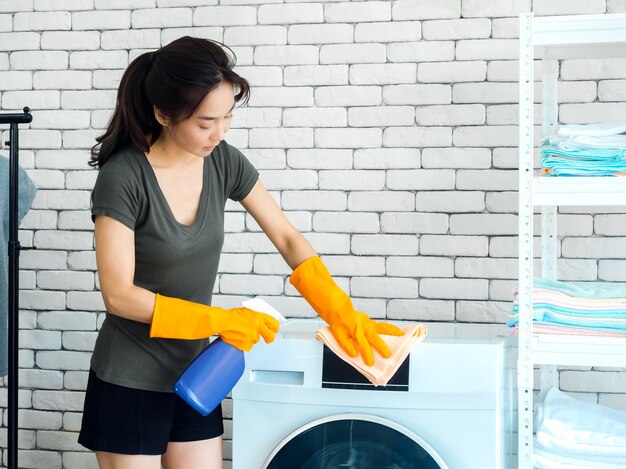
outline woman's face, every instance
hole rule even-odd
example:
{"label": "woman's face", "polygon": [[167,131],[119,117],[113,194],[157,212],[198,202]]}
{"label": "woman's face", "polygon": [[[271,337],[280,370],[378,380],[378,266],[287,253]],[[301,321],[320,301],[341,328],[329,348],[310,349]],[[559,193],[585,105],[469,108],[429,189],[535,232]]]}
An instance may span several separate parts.
{"label": "woman's face", "polygon": [[226,133],[230,128],[234,103],[234,90],[233,85],[227,82],[223,82],[206,96],[191,117],[172,126],[164,127],[163,132],[171,142],[188,152],[200,157],[208,156],[212,151],[224,138]]}

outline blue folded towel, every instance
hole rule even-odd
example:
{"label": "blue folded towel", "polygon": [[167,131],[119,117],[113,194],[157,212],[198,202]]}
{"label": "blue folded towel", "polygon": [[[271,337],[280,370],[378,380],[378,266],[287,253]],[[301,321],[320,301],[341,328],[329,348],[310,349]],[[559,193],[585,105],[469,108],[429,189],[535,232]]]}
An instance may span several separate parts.
{"label": "blue folded towel", "polygon": [[[566,326],[571,328],[611,332],[622,332],[626,331],[626,327],[621,324],[604,323],[596,322],[591,323],[582,321],[570,320],[572,318],[567,318],[564,320],[555,320],[555,318],[551,318],[543,319],[539,318],[537,319],[533,318],[533,324]],[[518,317],[512,317],[507,323],[507,327],[514,327],[518,325]]]}
{"label": "blue folded towel", "polygon": [[620,172],[626,172],[626,149],[622,148],[604,148],[586,147],[582,146],[575,149],[564,149],[562,143],[555,146],[547,146],[541,149],[541,165],[550,171],[550,174],[558,176],[610,176]]}
{"label": "blue folded towel", "polygon": [[624,298],[626,302],[626,284],[619,282],[565,282],[557,280],[553,280],[542,278],[534,278],[533,283],[534,287],[547,289],[564,293],[573,297],[603,299],[604,298]]}
{"label": "blue folded towel", "polygon": [[568,150],[560,148],[558,147],[543,147],[541,151],[542,155],[547,156],[552,155],[570,158],[575,160],[598,161],[623,161],[626,153],[626,149],[618,148],[586,148],[582,147],[576,150]]}

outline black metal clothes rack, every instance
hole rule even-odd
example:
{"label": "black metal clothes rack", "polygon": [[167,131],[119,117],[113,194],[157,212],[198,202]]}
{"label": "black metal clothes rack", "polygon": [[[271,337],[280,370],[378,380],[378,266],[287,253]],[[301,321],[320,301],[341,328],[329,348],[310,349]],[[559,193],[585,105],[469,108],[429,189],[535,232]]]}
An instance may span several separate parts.
{"label": "black metal clothes rack", "polygon": [[9,207],[8,276],[8,397],[7,410],[8,414],[7,441],[7,449],[8,469],[18,469],[18,368],[19,345],[18,341],[19,323],[19,253],[21,248],[18,238],[18,175],[19,149],[18,124],[26,124],[32,122],[32,116],[28,107],[23,107],[23,113],[7,114],[0,114],[0,124],[10,124],[9,141],[5,142],[9,147]]}

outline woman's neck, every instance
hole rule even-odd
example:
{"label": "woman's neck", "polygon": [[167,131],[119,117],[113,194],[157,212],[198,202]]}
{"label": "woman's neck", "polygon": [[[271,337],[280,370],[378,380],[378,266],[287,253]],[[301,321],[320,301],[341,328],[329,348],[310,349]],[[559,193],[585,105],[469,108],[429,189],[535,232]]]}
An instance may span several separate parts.
{"label": "woman's neck", "polygon": [[149,152],[146,154],[153,167],[167,167],[174,168],[178,166],[187,166],[198,158],[198,156],[188,152],[176,144],[162,133],[154,144],[150,148]]}

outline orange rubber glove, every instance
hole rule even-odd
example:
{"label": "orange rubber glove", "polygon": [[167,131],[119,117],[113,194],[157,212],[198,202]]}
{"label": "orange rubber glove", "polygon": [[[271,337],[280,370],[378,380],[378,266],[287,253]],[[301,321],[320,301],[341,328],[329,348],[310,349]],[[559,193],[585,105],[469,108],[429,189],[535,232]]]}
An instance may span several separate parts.
{"label": "orange rubber glove", "polygon": [[150,334],[151,338],[199,339],[208,337],[217,333],[224,341],[243,351],[249,351],[259,340],[261,335],[267,344],[272,342],[280,326],[279,322],[274,318],[266,314],[257,312],[247,308],[241,308],[225,309],[201,304],[157,294],[154,308]]}
{"label": "orange rubber glove", "polygon": [[390,357],[390,350],[379,334],[400,336],[404,333],[397,327],[388,323],[374,321],[367,315],[354,309],[351,299],[335,283],[319,256],[313,256],[300,264],[293,272],[290,278],[290,283],[294,286],[313,308],[330,326],[331,331],[338,342],[352,358],[357,356],[357,346],[365,363],[370,367],[374,362],[372,346],[385,358]]}

